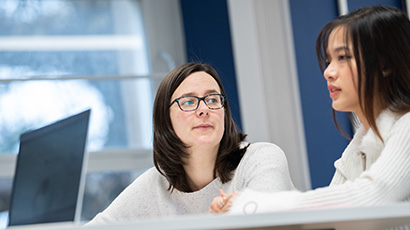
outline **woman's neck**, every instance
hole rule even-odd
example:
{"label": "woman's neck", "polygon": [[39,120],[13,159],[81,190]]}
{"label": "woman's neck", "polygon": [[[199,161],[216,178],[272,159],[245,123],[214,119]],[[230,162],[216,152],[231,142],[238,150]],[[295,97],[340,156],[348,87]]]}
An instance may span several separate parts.
{"label": "woman's neck", "polygon": [[[370,125],[363,111],[361,110],[357,111],[359,112],[354,112],[357,117],[358,118],[365,129],[366,130],[368,130],[370,127]],[[383,110],[382,108],[381,110],[381,106],[374,105],[374,115],[376,120],[377,118]]]}
{"label": "woman's neck", "polygon": [[356,115],[360,122],[363,126],[366,131],[370,128],[369,124],[366,118],[362,115],[360,115],[356,113]]}
{"label": "woman's neck", "polygon": [[197,191],[203,188],[214,180],[214,171],[217,153],[217,149],[205,149],[203,150],[197,150],[193,151],[189,154],[189,158],[186,165],[184,165],[184,169],[186,173],[187,177],[188,186],[190,187],[192,191]]}

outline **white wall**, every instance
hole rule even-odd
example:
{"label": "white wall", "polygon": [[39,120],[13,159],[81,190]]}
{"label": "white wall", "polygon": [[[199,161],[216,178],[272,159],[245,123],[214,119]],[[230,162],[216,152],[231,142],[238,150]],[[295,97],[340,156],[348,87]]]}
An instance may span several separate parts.
{"label": "white wall", "polygon": [[311,188],[303,123],[299,91],[289,5],[286,0],[228,0],[228,4],[231,27],[231,34],[233,42],[234,58],[237,77],[239,98],[244,132],[248,134],[248,140],[252,142],[263,141],[273,142],[283,149],[287,157],[292,178],[296,187],[301,190],[306,190]]}

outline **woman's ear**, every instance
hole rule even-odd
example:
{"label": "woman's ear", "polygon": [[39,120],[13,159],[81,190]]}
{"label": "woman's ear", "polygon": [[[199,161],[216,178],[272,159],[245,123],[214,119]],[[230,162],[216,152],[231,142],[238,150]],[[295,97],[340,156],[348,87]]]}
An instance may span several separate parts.
{"label": "woman's ear", "polygon": [[384,58],[381,64],[382,70],[382,76],[385,78],[389,76],[392,72],[392,69],[386,65],[386,60],[385,62]]}
{"label": "woman's ear", "polygon": [[383,70],[382,71],[382,76],[386,78],[386,77],[390,76],[390,75],[392,71],[389,69],[385,69]]}

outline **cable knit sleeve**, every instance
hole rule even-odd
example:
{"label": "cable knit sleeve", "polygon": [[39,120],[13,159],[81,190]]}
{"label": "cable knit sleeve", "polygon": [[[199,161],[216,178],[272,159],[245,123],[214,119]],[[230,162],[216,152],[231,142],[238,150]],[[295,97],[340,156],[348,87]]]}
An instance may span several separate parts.
{"label": "cable knit sleeve", "polygon": [[236,171],[233,181],[236,185],[234,189],[236,191],[240,191],[246,188],[250,188],[254,190],[261,191],[271,192],[289,190],[293,190],[294,187],[290,177],[287,160],[285,154],[279,147],[271,143],[265,143],[261,142],[251,144],[248,148]]}
{"label": "cable knit sleeve", "polygon": [[375,205],[382,205],[397,202],[410,201],[410,116],[410,112],[396,121],[385,137],[384,142],[384,147],[376,161],[365,171],[359,175],[356,179],[347,181],[343,183],[306,192],[289,192],[267,193],[258,192],[248,189],[241,193],[234,201],[230,212],[235,214],[267,212],[285,210],[326,208],[335,207]]}

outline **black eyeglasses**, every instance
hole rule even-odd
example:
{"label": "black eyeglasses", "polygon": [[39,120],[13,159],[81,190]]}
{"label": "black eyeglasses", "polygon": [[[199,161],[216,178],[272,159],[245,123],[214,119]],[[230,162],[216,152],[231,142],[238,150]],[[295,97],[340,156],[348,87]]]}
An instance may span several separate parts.
{"label": "black eyeglasses", "polygon": [[214,110],[219,109],[224,107],[225,96],[221,94],[210,94],[203,97],[189,96],[184,96],[176,99],[172,101],[169,107],[173,105],[176,102],[181,110],[185,112],[193,111],[197,109],[201,100],[204,101],[205,105],[210,109]]}

